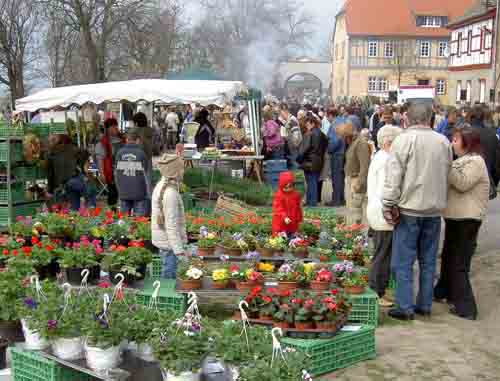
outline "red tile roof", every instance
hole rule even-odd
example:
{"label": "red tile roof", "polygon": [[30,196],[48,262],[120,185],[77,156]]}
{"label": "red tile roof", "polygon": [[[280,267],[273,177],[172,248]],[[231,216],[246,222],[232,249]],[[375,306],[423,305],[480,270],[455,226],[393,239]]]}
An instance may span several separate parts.
{"label": "red tile roof", "polygon": [[451,32],[444,27],[440,28],[428,28],[416,26],[416,16],[420,15],[447,16],[450,21],[464,14],[466,10],[472,6],[476,0],[347,0],[341,12],[345,12],[347,32],[350,35],[379,36],[400,36],[445,37]]}

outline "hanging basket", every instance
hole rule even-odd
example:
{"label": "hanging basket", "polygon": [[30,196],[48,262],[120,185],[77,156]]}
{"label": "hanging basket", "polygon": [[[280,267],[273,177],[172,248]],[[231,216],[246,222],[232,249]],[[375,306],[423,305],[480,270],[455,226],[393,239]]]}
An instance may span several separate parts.
{"label": "hanging basket", "polygon": [[25,339],[25,348],[28,350],[42,350],[47,348],[51,345],[48,341],[40,336],[39,332],[37,332],[30,330],[25,320],[22,318],[21,322],[24,335]]}
{"label": "hanging basket", "polygon": [[52,348],[54,355],[64,360],[76,360],[84,358],[84,351],[83,338],[79,337],[77,338],[61,338],[56,340],[52,342]]}
{"label": "hanging basket", "polygon": [[117,368],[121,361],[120,350],[120,346],[115,346],[104,349],[87,345],[86,344],[85,349],[87,365],[92,369],[98,371],[106,371],[112,369]]}

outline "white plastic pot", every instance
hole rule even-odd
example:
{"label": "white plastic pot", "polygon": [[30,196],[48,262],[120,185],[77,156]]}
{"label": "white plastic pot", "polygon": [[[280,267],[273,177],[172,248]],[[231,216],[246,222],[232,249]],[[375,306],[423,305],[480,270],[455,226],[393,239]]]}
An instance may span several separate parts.
{"label": "white plastic pot", "polygon": [[61,338],[56,340],[52,342],[52,348],[54,355],[64,360],[73,360],[82,359],[84,356],[84,349],[83,338],[80,337],[76,338]]}
{"label": "white plastic pot", "polygon": [[28,350],[42,350],[48,348],[50,344],[47,340],[41,337],[39,333],[34,331],[30,330],[25,320],[23,318],[21,321],[22,325],[22,329],[24,334],[25,340],[25,348]]}
{"label": "white plastic pot", "polygon": [[87,365],[92,369],[96,371],[104,371],[112,369],[117,368],[121,361],[121,354],[119,346],[111,347],[104,349],[99,348],[86,345],[85,349]]}
{"label": "white plastic pot", "polygon": [[163,381],[198,381],[199,379],[199,375],[191,372],[184,372],[177,376],[173,374],[166,370],[162,369],[162,371]]}
{"label": "white plastic pot", "polygon": [[154,357],[152,348],[149,344],[143,343],[138,345],[137,350],[137,357],[147,362],[155,362],[156,360]]}

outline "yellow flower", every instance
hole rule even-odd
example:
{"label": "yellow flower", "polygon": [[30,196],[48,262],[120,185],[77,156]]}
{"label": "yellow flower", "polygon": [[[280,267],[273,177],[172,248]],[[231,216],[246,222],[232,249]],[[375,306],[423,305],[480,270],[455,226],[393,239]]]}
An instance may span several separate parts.
{"label": "yellow flower", "polygon": [[229,274],[227,270],[225,269],[217,269],[213,271],[212,275],[212,279],[215,281],[223,281],[228,279],[229,278]]}
{"label": "yellow flower", "polygon": [[259,263],[258,267],[259,271],[266,272],[273,272],[274,270],[274,265],[269,263]]}
{"label": "yellow flower", "polygon": [[208,233],[206,236],[207,239],[215,239],[216,237],[217,236],[213,233]]}
{"label": "yellow flower", "polygon": [[308,263],[304,264],[304,271],[307,275],[311,274],[314,270],[315,264],[313,263]]}

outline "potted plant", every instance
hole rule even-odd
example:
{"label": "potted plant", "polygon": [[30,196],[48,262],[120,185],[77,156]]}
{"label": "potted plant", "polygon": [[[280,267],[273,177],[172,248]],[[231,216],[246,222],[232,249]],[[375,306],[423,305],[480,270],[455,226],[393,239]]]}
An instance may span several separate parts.
{"label": "potted plant", "polygon": [[277,298],[265,293],[261,295],[261,303],[259,311],[259,316],[260,320],[267,321],[273,321],[273,316],[277,311],[278,307]]}
{"label": "potted plant", "polygon": [[213,270],[212,275],[212,287],[215,289],[224,289],[228,288],[230,280],[230,276],[229,271],[227,268],[217,268]]}
{"label": "potted plant", "polygon": [[310,244],[310,242],[306,239],[299,237],[292,239],[289,244],[289,248],[296,258],[307,258],[308,256],[308,248]]}
{"label": "potted plant", "polygon": [[299,262],[295,262],[291,264],[286,263],[281,266],[276,274],[278,282],[278,290],[282,291],[287,290],[294,290],[299,288],[301,282],[303,282],[306,278],[303,264]]}
{"label": "potted plant", "polygon": [[331,272],[327,269],[323,267],[313,272],[313,277],[310,283],[310,287],[312,290],[321,291],[329,290],[330,284],[333,280],[333,276]]}
{"label": "potted plant", "polygon": [[69,244],[65,249],[61,250],[60,259],[59,263],[66,273],[66,278],[69,283],[75,285],[80,285],[82,281],[82,271],[87,268],[90,272],[90,276],[88,278],[88,283],[98,282],[100,277],[100,267],[98,258],[103,252],[99,241],[95,240],[93,242],[89,242],[85,237],[82,237],[81,241],[77,243]]}
{"label": "potted plant", "polygon": [[98,300],[98,309],[88,318],[84,320],[82,330],[86,337],[85,346],[85,352],[87,364],[91,369],[98,371],[106,371],[117,367],[121,363],[120,346],[126,335],[127,327],[124,323],[128,314],[122,312],[123,310],[110,304],[106,306],[106,312],[101,305],[101,300]]}
{"label": "potted plant", "polygon": [[10,228],[10,232],[12,237],[20,238],[24,240],[27,245],[31,245],[31,241],[33,226],[33,221],[31,217],[20,217],[16,219],[16,223],[12,224]]}
{"label": "potted plant", "polygon": [[314,308],[314,319],[317,330],[328,331],[332,331],[336,329],[336,324],[338,316],[338,308],[336,300],[334,296],[325,296],[318,299]]}
{"label": "potted plant", "polygon": [[33,246],[31,252],[31,260],[33,261],[33,265],[39,276],[40,280],[49,279],[55,279],[60,270],[60,266],[58,260],[59,251],[57,247],[54,243],[47,239],[39,241],[37,237],[33,237],[32,240]]}
{"label": "potted plant", "polygon": [[320,232],[320,228],[319,223],[314,223],[306,221],[300,224],[299,229],[300,234],[307,238],[311,241],[315,241],[319,238]]}
{"label": "potted plant", "polygon": [[337,283],[337,284],[341,285],[343,283],[343,279],[353,273],[355,269],[353,263],[346,260],[344,262],[333,265],[332,271]]}
{"label": "potted plant", "polygon": [[294,318],[292,309],[289,304],[283,299],[277,307],[276,311],[273,316],[274,327],[278,327],[283,329],[287,329],[293,326]]}
{"label": "potted plant", "polygon": [[264,278],[262,274],[254,269],[254,267],[249,267],[245,265],[239,266],[233,266],[231,273],[231,279],[236,282],[236,288],[241,291],[251,290],[254,287],[263,284]]}
{"label": "potted plant", "polygon": [[131,228],[130,220],[123,218],[116,221],[109,220],[102,225],[104,230],[103,235],[104,239],[108,241],[110,245],[123,246],[127,246],[130,240],[129,236]]}
{"label": "potted plant", "polygon": [[235,233],[231,235],[226,235],[219,244],[219,246],[222,250],[224,254],[230,257],[240,257],[244,251],[248,251],[248,245],[244,239],[243,234],[239,233]]}
{"label": "potted plant", "polygon": [[218,237],[215,233],[207,232],[204,234],[200,235],[200,238],[197,243],[197,255],[201,257],[214,256],[216,246],[218,241]]}
{"label": "potted plant", "polygon": [[351,275],[346,277],[343,279],[343,283],[344,291],[349,294],[363,294],[365,291],[367,284],[367,282],[365,278],[359,273],[352,273]]}
{"label": "potted plant", "polygon": [[19,317],[21,320],[22,328],[25,340],[25,348],[29,350],[42,350],[49,347],[50,343],[46,339],[41,336],[39,330],[32,328],[36,326],[36,321],[46,314],[47,305],[46,302],[46,296],[55,297],[60,294],[60,288],[54,283],[45,281],[40,283],[40,292],[36,287],[36,283],[27,288],[25,297],[17,301],[16,309]]}
{"label": "potted plant", "polygon": [[144,278],[148,264],[152,262],[152,254],[150,251],[139,245],[135,245],[132,243],[133,246],[129,247],[121,246],[110,246],[112,253],[103,259],[102,264],[107,266],[109,269],[110,279],[115,285],[117,281],[115,277],[118,273],[122,273],[125,278],[125,282],[129,285],[133,285],[136,281]]}
{"label": "potted plant", "polygon": [[315,303],[313,299],[308,296],[308,297],[303,300],[303,302],[295,313],[294,316],[294,324],[296,329],[304,331],[305,330],[309,330],[314,328],[313,313],[313,307]]}
{"label": "potted plant", "polygon": [[47,233],[50,238],[55,239],[60,239],[66,242],[70,242],[74,239],[75,227],[75,221],[74,217],[69,215],[68,211],[64,210],[60,210],[60,211],[49,213],[40,221],[44,228],[44,232]]}
{"label": "potted plant", "polygon": [[13,268],[0,272],[0,337],[11,342],[23,341],[23,334],[16,305],[18,301],[23,299],[26,295],[26,288],[27,282],[24,277]]}
{"label": "potted plant", "polygon": [[202,266],[199,266],[200,262],[195,262],[188,260],[179,261],[177,271],[178,285],[180,290],[196,290],[202,288],[202,280],[204,273]]}
{"label": "potted plant", "polygon": [[209,339],[206,330],[184,328],[177,332],[177,327],[166,327],[163,329],[158,329],[154,331],[150,343],[152,344],[154,356],[159,363],[162,371],[164,381],[193,381],[198,380],[198,373],[201,367],[202,360],[209,349]]}
{"label": "potted plant", "polygon": [[258,249],[261,255],[264,257],[282,256],[287,247],[287,243],[286,238],[281,235],[279,235],[274,237],[270,237],[264,240],[261,244]]}

